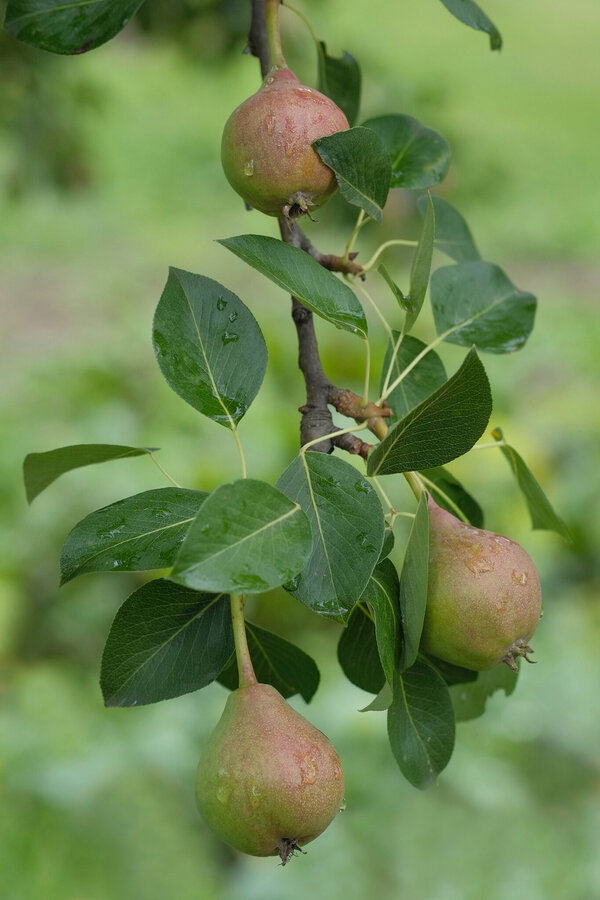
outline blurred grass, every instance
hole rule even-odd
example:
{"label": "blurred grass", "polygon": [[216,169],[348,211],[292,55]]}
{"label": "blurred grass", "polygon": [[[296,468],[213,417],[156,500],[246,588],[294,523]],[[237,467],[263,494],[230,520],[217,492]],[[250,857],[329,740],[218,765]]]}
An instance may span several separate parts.
{"label": "blurred grass", "polygon": [[[56,60],[55,73],[75,94],[79,81],[92,86],[101,103],[82,106],[80,123],[96,186],[69,196],[47,185],[3,203],[0,217],[2,433],[0,456],[0,654],[2,661],[0,723],[0,896],[4,900],[114,900],[178,898],[362,898],[377,888],[381,897],[417,900],[503,900],[520,892],[532,900],[587,900],[600,894],[600,871],[597,863],[600,723],[593,713],[600,685],[597,657],[600,624],[597,601],[599,365],[597,119],[600,85],[593,77],[600,14],[595,0],[578,0],[566,10],[535,0],[485,4],[506,38],[502,54],[489,54],[487,38],[461,26],[437,3],[398,6],[393,0],[355,6],[332,0],[305,6],[332,53],[347,48],[360,58],[365,78],[363,114],[405,111],[444,133],[452,145],[454,164],[442,192],[466,214],[484,257],[500,263],[519,286],[539,294],[537,327],[526,349],[512,358],[484,357],[496,398],[493,418],[528,461],[575,535],[572,549],[553,535],[532,531],[505,461],[494,451],[473,453],[452,467],[485,506],[488,526],[524,543],[541,570],[546,612],[535,641],[539,666],[527,668],[511,701],[495,696],[484,719],[460,726],[456,754],[436,788],[422,796],[401,780],[386,742],[383,716],[355,714],[368,697],[342,681],[332,651],[338,628],[308,616],[277,591],[255,605],[255,616],[316,655],[324,681],[308,713],[339,748],[346,769],[348,809],[303,857],[282,871],[274,862],[241,858],[210,837],[194,810],[191,785],[198,750],[220,714],[224,693],[218,686],[152,708],[104,711],[96,677],[103,641],[119,602],[141,582],[138,576],[89,576],[58,590],[58,555],[67,530],[91,509],[164,482],[148,459],[136,459],[71,473],[26,509],[19,471],[25,453],[70,443],[101,441],[161,446],[161,461],[183,484],[208,489],[238,473],[237,451],[224,430],[198,416],[167,389],[154,362],[149,336],[152,315],[170,263],[221,280],[250,304],[267,336],[270,358],[265,385],[240,429],[253,476],[274,480],[295,453],[302,378],[288,363],[297,354],[285,296],[212,243],[215,238],[252,230],[274,234],[273,223],[245,213],[222,177],[218,156],[221,128],[230,110],[257,86],[256,65],[247,57],[234,57],[219,67],[138,38],[133,30],[88,56]],[[318,324],[326,366],[333,380],[360,389],[362,354],[351,337]],[[341,250],[354,218],[334,199],[310,230],[317,244]],[[290,60],[304,79],[313,82],[314,52],[299,22],[283,12]],[[417,229],[410,200],[394,198],[385,237]],[[7,135],[0,136],[0,174],[9,167],[14,146]],[[401,253],[385,258],[400,281],[411,258]],[[366,260],[382,235],[365,232],[360,257]],[[458,365],[461,351],[451,346],[443,350],[450,372]],[[376,355],[381,359],[384,338],[372,322]],[[431,317],[424,316],[421,336],[431,336]],[[383,303],[385,297],[375,277],[368,281]]]}

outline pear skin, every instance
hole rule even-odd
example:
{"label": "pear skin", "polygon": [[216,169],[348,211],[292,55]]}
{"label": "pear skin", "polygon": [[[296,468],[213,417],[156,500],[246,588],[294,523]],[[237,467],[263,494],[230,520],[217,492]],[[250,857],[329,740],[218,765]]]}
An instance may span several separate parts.
{"label": "pear skin", "polygon": [[198,767],[196,785],[198,808],[209,826],[222,840],[244,853],[257,856],[280,855],[284,865],[291,855],[326,829],[342,805],[344,790],[343,772],[338,755],[327,737],[290,706],[273,686],[259,683],[237,689],[229,695],[221,718],[208,742]]}

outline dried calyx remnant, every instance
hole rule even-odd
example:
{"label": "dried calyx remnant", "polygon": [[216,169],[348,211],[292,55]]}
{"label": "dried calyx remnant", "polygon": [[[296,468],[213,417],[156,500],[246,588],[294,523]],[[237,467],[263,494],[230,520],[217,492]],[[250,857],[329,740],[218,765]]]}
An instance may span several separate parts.
{"label": "dried calyx remnant", "polygon": [[523,657],[530,663],[529,655],[534,650],[528,645],[540,619],[542,602],[540,581],[533,562],[520,545],[503,536],[465,524],[429,498],[430,540],[428,597],[421,648],[428,654],[456,665],[477,671],[491,668],[503,662],[516,671],[518,658]]}

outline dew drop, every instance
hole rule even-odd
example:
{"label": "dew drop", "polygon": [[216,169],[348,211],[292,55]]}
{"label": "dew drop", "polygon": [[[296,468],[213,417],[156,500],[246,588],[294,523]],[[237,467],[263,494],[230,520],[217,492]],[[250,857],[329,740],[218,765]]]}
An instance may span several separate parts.
{"label": "dew drop", "polygon": [[222,343],[225,345],[227,344],[236,342],[239,338],[239,334],[226,330],[221,336]]}
{"label": "dew drop", "polygon": [[219,297],[217,301],[217,309],[221,311],[224,310],[227,305],[227,301],[222,297]]}
{"label": "dew drop", "polygon": [[154,342],[155,352],[161,355],[165,355],[167,351],[167,340],[163,334],[155,330],[154,335]]}
{"label": "dew drop", "polygon": [[233,322],[237,320],[238,316],[238,312],[234,310],[229,314],[228,318],[229,322],[233,323]]}
{"label": "dew drop", "polygon": [[244,174],[249,177],[253,175],[254,173],[254,160],[252,159],[248,161],[247,161],[244,166]]}
{"label": "dew drop", "polygon": [[367,481],[360,479],[354,483],[355,490],[356,490],[362,493],[367,493],[365,494],[371,493],[372,488]]}

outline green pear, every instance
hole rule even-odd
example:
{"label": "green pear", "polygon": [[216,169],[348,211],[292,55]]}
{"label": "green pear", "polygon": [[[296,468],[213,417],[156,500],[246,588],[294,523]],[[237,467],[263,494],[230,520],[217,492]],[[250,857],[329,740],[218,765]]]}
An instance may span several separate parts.
{"label": "green pear", "polygon": [[504,662],[516,671],[516,659],[533,652],[529,643],[540,619],[542,602],[540,581],[533,562],[523,548],[506,537],[464,523],[429,499],[430,537],[428,595],[421,645],[425,653],[459,666],[474,670],[485,670]]}
{"label": "green pear", "polygon": [[225,126],[222,138],[221,155],[224,172],[231,185],[249,206],[271,216],[296,217],[310,211],[311,207],[321,205],[338,186],[333,171],[323,163],[312,145],[316,139],[350,128],[343,111],[327,96],[302,84],[290,69],[274,67],[268,74],[259,90],[245,101],[232,113]]}
{"label": "green pear", "polygon": [[280,855],[284,865],[291,855],[326,829],[342,805],[344,790],[343,772],[338,755],[327,737],[290,706],[273,686],[256,683],[238,689],[230,694],[221,718],[208,742],[198,767],[196,787],[197,806],[210,828],[225,842],[245,853],[258,856]]}

